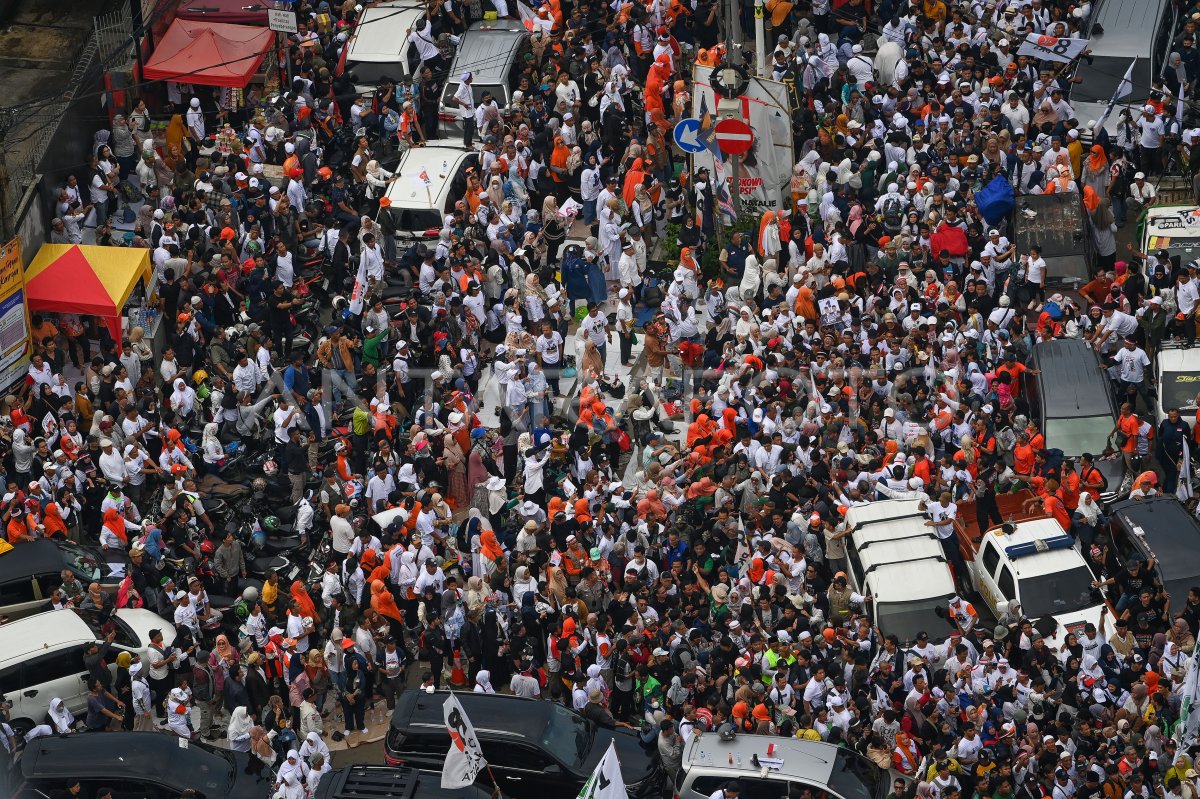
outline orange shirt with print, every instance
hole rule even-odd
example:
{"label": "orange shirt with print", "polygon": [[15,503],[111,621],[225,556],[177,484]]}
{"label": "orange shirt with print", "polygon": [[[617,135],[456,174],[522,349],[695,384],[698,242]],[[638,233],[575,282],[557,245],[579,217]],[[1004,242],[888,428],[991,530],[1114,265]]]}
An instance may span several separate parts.
{"label": "orange shirt with print", "polygon": [[996,369],[997,374],[1003,373],[1008,374],[1011,379],[1011,386],[1014,397],[1019,393],[1021,376],[1028,371],[1024,365],[1015,361],[1011,366],[1007,364],[1003,364]]}
{"label": "orange shirt with print", "polygon": [[1014,448],[1014,472],[1019,475],[1028,475],[1032,473],[1035,465],[1035,456],[1036,450],[1028,444],[1023,445],[1019,444]]}

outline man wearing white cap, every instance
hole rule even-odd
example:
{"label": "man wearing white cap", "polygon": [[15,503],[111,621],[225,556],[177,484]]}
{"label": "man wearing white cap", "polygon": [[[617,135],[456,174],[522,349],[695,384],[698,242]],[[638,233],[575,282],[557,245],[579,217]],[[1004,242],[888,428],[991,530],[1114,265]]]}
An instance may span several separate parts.
{"label": "man wearing white cap", "polygon": [[468,71],[460,74],[460,84],[453,97],[454,102],[458,104],[460,109],[460,118],[463,129],[463,146],[467,149],[472,148],[475,129],[475,105],[473,91],[471,87],[472,79],[472,73]]}
{"label": "man wearing white cap", "polygon": [[1141,118],[1135,123],[1140,132],[1139,143],[1141,154],[1140,162],[1143,169],[1153,174],[1157,174],[1160,170],[1159,151],[1165,131],[1165,124],[1152,105],[1144,105]]}
{"label": "man wearing white cap", "polygon": [[193,140],[193,145],[190,152],[185,150],[185,155],[191,156],[188,159],[190,165],[194,163],[198,153],[198,149],[205,137],[205,118],[200,106],[200,100],[194,97],[190,101],[189,108],[186,114],[186,122],[189,134]]}

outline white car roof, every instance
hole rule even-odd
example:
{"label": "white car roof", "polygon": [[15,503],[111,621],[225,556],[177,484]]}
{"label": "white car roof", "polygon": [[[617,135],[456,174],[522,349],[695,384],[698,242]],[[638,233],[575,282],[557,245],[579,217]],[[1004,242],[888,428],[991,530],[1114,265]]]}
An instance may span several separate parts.
{"label": "white car roof", "polygon": [[385,62],[394,61],[398,58],[407,39],[407,30],[425,15],[424,5],[408,0],[399,0],[369,8],[364,12],[347,55],[347,60],[359,62]]}
{"label": "white car roof", "polygon": [[1006,550],[1015,546],[1053,539],[1061,539],[1067,535],[1059,523],[1054,518],[1042,518],[1017,523],[1012,534],[1006,536],[999,527],[985,533],[998,544],[998,550],[1002,559],[1012,564],[1015,574],[1019,579],[1063,572],[1088,565],[1079,551],[1072,546],[1033,552],[1012,558]]}
{"label": "white car roof", "polygon": [[[454,147],[421,147],[408,150],[399,163],[396,170],[399,179],[389,185],[387,195],[393,207],[443,210],[439,202],[442,191],[452,179],[460,162],[474,152]],[[421,176],[423,171],[429,179],[428,185]]]}
{"label": "white car roof", "polygon": [[1200,348],[1172,347],[1168,346],[1161,349],[1156,357],[1160,372],[1185,372],[1200,371]]}
{"label": "white car roof", "polygon": [[852,508],[846,513],[846,523],[853,530],[850,539],[862,568],[864,582],[868,583],[876,602],[904,602],[944,596],[954,593],[953,582],[940,544],[932,528],[925,525],[925,516],[916,500],[888,500]]}

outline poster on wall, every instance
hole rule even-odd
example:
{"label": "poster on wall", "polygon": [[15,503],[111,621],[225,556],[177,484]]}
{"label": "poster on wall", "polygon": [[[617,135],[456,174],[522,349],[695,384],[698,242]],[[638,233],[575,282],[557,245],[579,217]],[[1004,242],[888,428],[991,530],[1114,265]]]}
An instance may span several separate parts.
{"label": "poster on wall", "polygon": [[[741,117],[747,121],[754,132],[754,143],[750,151],[742,157],[739,167],[739,197],[744,214],[759,216],[765,211],[778,211],[787,207],[790,196],[788,189],[794,164],[790,101],[787,86],[776,81],[752,77],[744,93],[739,99],[742,109]],[[697,65],[694,69],[693,114],[701,121],[700,141],[706,144],[707,150],[694,156],[695,169],[705,165],[713,172],[716,198],[727,224],[731,222],[733,206],[728,201],[732,171],[729,159],[721,154],[712,134],[716,119],[717,98],[708,81],[711,68]]]}
{"label": "poster on wall", "polygon": [[29,355],[29,329],[24,287],[24,271],[19,238],[14,238],[0,249],[0,392],[23,379],[27,370]]}

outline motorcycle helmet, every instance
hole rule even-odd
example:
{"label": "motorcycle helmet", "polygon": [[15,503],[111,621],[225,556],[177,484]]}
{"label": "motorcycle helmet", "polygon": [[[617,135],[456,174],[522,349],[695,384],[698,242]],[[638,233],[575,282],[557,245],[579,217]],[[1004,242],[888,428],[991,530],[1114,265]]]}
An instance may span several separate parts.
{"label": "motorcycle helmet", "polygon": [[265,479],[261,477],[253,479],[252,484],[252,490],[255,492],[266,492],[267,484]]}
{"label": "motorcycle helmet", "polygon": [[195,385],[198,386],[208,379],[209,375],[204,369],[199,369],[193,375],[193,380]]}
{"label": "motorcycle helmet", "polygon": [[242,599],[248,604],[252,605],[258,601],[260,594],[258,588],[249,585],[242,593]]}
{"label": "motorcycle helmet", "polygon": [[718,736],[721,741],[730,742],[734,740],[737,734],[736,727],[732,722],[726,722],[717,727],[717,732]]}
{"label": "motorcycle helmet", "polygon": [[206,540],[201,543],[200,548],[201,553],[210,557],[215,553],[215,544],[210,540]]}
{"label": "motorcycle helmet", "polygon": [[262,521],[262,527],[265,532],[269,533],[278,532],[279,528],[279,519],[275,516],[267,516]]}
{"label": "motorcycle helmet", "polygon": [[329,166],[323,166],[318,169],[317,173],[320,179],[325,181],[332,180],[334,174]]}
{"label": "motorcycle helmet", "polygon": [[251,546],[255,549],[260,549],[265,546],[267,538],[266,533],[261,530],[255,530],[251,535]]}
{"label": "motorcycle helmet", "polygon": [[273,459],[268,459],[263,465],[263,472],[265,476],[272,477],[278,473],[278,467],[276,463]]}

